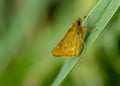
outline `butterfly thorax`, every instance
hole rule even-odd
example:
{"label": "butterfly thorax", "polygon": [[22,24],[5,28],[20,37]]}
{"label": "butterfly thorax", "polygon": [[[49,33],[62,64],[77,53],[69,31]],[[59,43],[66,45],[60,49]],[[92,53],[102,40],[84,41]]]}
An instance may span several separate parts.
{"label": "butterfly thorax", "polygon": [[[75,21],[70,29],[70,31],[75,31],[76,33],[77,34],[83,36],[85,31],[85,27],[82,26],[82,21],[80,21],[79,19]],[[82,38],[83,38],[83,37],[82,36]]]}

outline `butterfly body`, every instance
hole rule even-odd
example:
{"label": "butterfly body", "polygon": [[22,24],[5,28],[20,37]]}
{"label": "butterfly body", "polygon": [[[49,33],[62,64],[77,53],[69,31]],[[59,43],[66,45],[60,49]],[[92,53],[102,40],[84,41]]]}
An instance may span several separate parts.
{"label": "butterfly body", "polygon": [[82,50],[83,41],[83,37],[86,29],[83,25],[82,27],[82,21],[79,17],[72,25],[70,29],[68,31],[64,37],[57,45],[53,50],[52,53],[53,56],[60,56],[58,57],[63,56],[67,56],[71,57],[78,56],[79,55],[81,50]]}

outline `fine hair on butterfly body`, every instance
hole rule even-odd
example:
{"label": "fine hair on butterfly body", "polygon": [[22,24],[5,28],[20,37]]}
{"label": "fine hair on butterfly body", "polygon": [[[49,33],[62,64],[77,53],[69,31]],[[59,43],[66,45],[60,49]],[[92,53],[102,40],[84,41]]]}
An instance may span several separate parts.
{"label": "fine hair on butterfly body", "polygon": [[73,23],[71,27],[67,32],[65,36],[63,38],[52,51],[52,55],[57,57],[66,56],[72,57],[77,56],[79,55],[82,49],[82,48],[84,41],[83,40],[84,34],[86,30],[87,29],[83,26],[82,25],[82,19],[81,18],[77,18],[75,22]]}

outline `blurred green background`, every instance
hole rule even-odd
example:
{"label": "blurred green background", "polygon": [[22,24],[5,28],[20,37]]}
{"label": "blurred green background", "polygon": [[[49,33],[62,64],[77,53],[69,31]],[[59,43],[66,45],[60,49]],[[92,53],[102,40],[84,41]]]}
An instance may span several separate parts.
{"label": "blurred green background", "polygon": [[[56,76],[59,72],[63,63],[68,58],[56,58],[51,55],[51,51],[55,46],[59,42],[71,25],[76,18],[79,17],[84,18],[82,17],[87,16],[91,9],[97,4],[98,0],[0,0],[0,86],[49,86],[54,80]],[[87,53],[81,59],[79,63],[72,71],[64,81],[61,86],[120,86],[120,7],[112,18],[109,23],[91,48],[87,49]]]}

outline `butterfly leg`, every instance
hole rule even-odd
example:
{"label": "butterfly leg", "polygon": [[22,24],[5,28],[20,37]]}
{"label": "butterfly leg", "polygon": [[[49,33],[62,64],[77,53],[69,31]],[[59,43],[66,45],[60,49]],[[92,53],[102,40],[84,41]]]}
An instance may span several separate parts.
{"label": "butterfly leg", "polygon": [[86,44],[83,39],[80,38],[81,41],[85,49],[85,51],[87,51],[87,47]]}
{"label": "butterfly leg", "polygon": [[88,26],[83,28],[87,28],[89,29],[86,29],[86,31],[95,32],[98,30],[90,29],[89,28],[95,28],[95,26]]}

